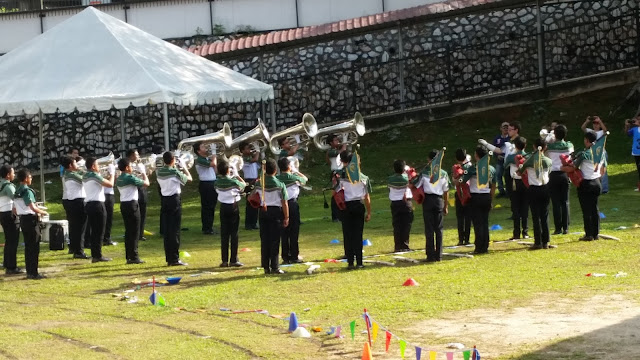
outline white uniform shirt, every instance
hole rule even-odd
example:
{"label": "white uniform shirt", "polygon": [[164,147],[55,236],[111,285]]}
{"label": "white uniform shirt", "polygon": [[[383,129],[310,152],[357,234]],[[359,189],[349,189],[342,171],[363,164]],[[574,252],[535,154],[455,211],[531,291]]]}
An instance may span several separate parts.
{"label": "white uniform shirt", "polygon": [[210,159],[197,155],[195,167],[200,181],[215,181],[216,179],[215,169],[211,165]]}
{"label": "white uniform shirt", "polygon": [[103,178],[98,174],[92,172],[88,172],[83,178],[83,186],[86,193],[85,203],[93,201],[105,202],[104,188],[102,184]]}
{"label": "white uniform shirt", "polygon": [[441,175],[438,181],[434,185],[430,181],[430,177],[425,174],[421,174],[420,180],[416,186],[418,188],[422,187],[425,194],[431,194],[443,196],[442,195],[449,190],[449,185],[448,176],[445,171],[441,171]]}
{"label": "white uniform shirt", "polygon": [[71,172],[65,169],[65,174],[63,179],[64,183],[63,194],[63,199],[73,200],[86,197],[86,193],[83,185],[82,178],[77,172]]}
{"label": "white uniform shirt", "polygon": [[258,172],[260,165],[256,162],[249,162],[245,161],[242,169],[244,177],[242,178],[247,179],[257,179],[258,177]]}
{"label": "white uniform shirt", "polygon": [[340,183],[340,187],[344,190],[345,200],[346,202],[351,201],[363,200],[368,192],[368,183],[369,179],[361,179],[361,181],[352,184],[347,179],[341,179]]}
{"label": "white uniform shirt", "polygon": [[173,167],[166,166],[161,168],[156,171],[157,176],[157,180],[160,186],[162,196],[172,196],[181,193],[181,186],[186,184],[187,178],[185,174],[181,171]]}

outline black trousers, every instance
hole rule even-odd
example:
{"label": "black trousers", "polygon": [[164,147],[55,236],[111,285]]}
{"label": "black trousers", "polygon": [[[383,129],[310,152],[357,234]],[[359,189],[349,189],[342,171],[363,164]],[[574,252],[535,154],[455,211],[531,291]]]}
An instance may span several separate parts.
{"label": "black trousers", "polygon": [[[162,221],[162,216],[160,213],[160,217],[159,234],[162,236],[164,233],[164,224]],[[158,198],[160,199],[162,198],[161,189],[159,185],[157,188],[158,196]],[[142,237],[143,235],[144,234],[140,234],[139,237]]]}
{"label": "black trousers", "polygon": [[592,180],[583,180],[578,190],[578,196],[583,215],[585,236],[598,237],[600,226],[600,220],[598,204],[598,199],[601,192],[601,185],[599,179],[594,179]]}
{"label": "black trousers", "polygon": [[515,184],[514,188],[511,192],[510,197],[511,207],[513,219],[513,237],[518,238],[528,235],[529,198],[526,186],[521,179],[513,179],[513,183]]}
{"label": "black trousers", "polygon": [[86,216],[84,204],[84,198],[79,198],[72,200],[63,200],[63,202],[69,227],[70,249],[76,255],[84,254],[83,245],[83,235],[85,231],[86,221]]}
{"label": "black trousers", "polygon": [[105,203],[106,219],[105,228],[103,241],[106,242],[111,241],[111,231],[113,220],[113,215],[115,199],[115,194],[105,194],[105,200],[104,205]]}
{"label": "black trousers", "polygon": [[245,229],[251,229],[255,228],[258,224],[258,209],[252,207],[249,203],[248,199],[248,195],[252,191],[256,181],[256,179],[244,179],[248,186],[245,188],[245,192],[247,195],[245,205]]}
{"label": "black trousers", "polygon": [[554,171],[550,173],[549,182],[549,190],[552,206],[553,215],[555,230],[556,233],[564,232],[568,232],[568,228],[570,219],[569,210],[569,201],[570,181],[567,174],[562,171]]}
{"label": "black trousers", "polygon": [[104,202],[98,201],[91,201],[86,203],[85,209],[91,234],[91,254],[92,258],[102,258],[102,242],[104,235],[106,220],[106,212]]}
{"label": "black trousers", "polygon": [[161,221],[164,222],[164,229],[163,233],[165,256],[167,264],[176,263],[179,259],[180,235],[181,223],[181,217],[182,213],[181,208],[181,199],[179,193],[171,196],[162,196],[161,201]]}
{"label": "black trousers", "polygon": [[534,241],[535,245],[544,245],[548,244],[550,239],[548,219],[549,213],[550,193],[547,185],[536,186],[532,185],[528,189],[528,193],[533,223]]}
{"label": "black trousers", "polygon": [[363,235],[365,212],[364,204],[359,200],[346,202],[346,208],[342,213],[342,226],[344,238],[345,248],[348,264],[353,266],[355,260],[358,265],[363,265],[363,257],[362,253],[363,247]]}
{"label": "black trousers", "polygon": [[300,211],[297,199],[288,199],[289,215],[289,226],[281,229],[282,259],[285,261],[293,261],[298,260],[299,252],[299,244],[300,218]]}
{"label": "black trousers", "polygon": [[40,230],[37,217],[36,215],[20,215],[20,226],[22,230],[25,243],[25,266],[27,275],[38,275],[38,267],[40,247],[39,248],[40,238]]}
{"label": "black trousers", "polygon": [[126,260],[139,260],[138,248],[138,244],[140,225],[140,211],[138,202],[135,200],[129,201],[121,202],[120,205],[121,213],[123,218],[125,229],[125,242]]}
{"label": "black trousers", "polygon": [[458,234],[458,241],[464,243],[469,243],[470,239],[471,223],[471,208],[469,203],[463,206],[456,191],[455,198],[455,205],[457,222]]}
{"label": "black trousers", "polygon": [[5,269],[12,270],[17,268],[17,261],[16,259],[19,240],[19,227],[16,222],[16,218],[12,211],[8,211],[4,212],[0,212],[0,223],[2,226],[5,238],[3,265]]}
{"label": "black trousers", "polygon": [[425,199],[422,204],[423,210],[423,216],[425,231],[427,260],[440,260],[442,255],[443,227],[443,215],[444,204],[442,195],[429,194],[425,194]]}
{"label": "black trousers", "polygon": [[[141,238],[144,237],[144,231],[146,220],[147,207],[148,199],[148,192],[146,187],[138,187],[138,202],[140,210],[140,222],[139,239],[143,239]],[[162,228],[161,231],[162,233]]]}
{"label": "black trousers", "polygon": [[[239,238],[238,233],[240,217],[239,216],[239,208],[237,203],[230,204],[220,203],[220,222],[221,244],[221,254],[222,262],[229,262],[233,263],[238,262],[238,255],[237,257]],[[229,257],[229,244],[231,252]]]}
{"label": "black trousers", "polygon": [[508,196],[510,197],[514,189],[513,183],[513,179],[510,174],[510,170],[509,167],[505,167],[504,170],[504,184],[505,190]]}
{"label": "black trousers", "polygon": [[[333,196],[331,196],[331,215],[332,221],[342,221],[342,217],[343,213],[338,207]],[[337,171],[332,171],[331,174],[331,180],[332,187],[335,187],[334,181]]]}
{"label": "black trousers", "polygon": [[265,212],[261,207],[259,215],[261,246],[261,264],[265,271],[270,269],[275,270],[279,269],[278,258],[280,235],[283,219],[283,212],[281,208],[276,206],[269,206]]}
{"label": "black trousers", "polygon": [[201,214],[202,232],[212,232],[215,214],[215,209],[218,201],[217,198],[218,196],[215,187],[215,181],[199,181],[199,189],[201,204]]}
{"label": "black trousers", "polygon": [[470,202],[472,217],[472,221],[474,229],[475,245],[475,251],[478,253],[486,253],[488,249],[490,237],[489,236],[489,213],[491,209],[491,195],[488,193],[472,193],[471,196]]}
{"label": "black trousers", "polygon": [[640,178],[640,156],[635,156],[633,157],[636,161],[636,169],[638,172],[638,178]]}
{"label": "black trousers", "polygon": [[404,200],[392,201],[390,206],[391,210],[393,230],[394,240],[394,252],[398,251],[409,250],[410,234],[411,229],[414,218],[413,207],[410,199]]}

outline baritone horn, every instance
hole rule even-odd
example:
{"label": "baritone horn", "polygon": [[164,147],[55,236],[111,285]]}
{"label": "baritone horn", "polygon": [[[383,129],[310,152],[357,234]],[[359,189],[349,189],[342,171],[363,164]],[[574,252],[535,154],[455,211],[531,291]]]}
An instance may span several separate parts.
{"label": "baritone horn", "polygon": [[244,142],[248,143],[251,147],[252,153],[257,152],[264,154],[265,150],[269,145],[270,137],[268,130],[260,118],[258,118],[258,125],[251,130],[233,139],[226,153],[228,155],[241,155],[241,152],[239,148],[240,144]]}
{"label": "baritone horn", "polygon": [[341,138],[341,144],[353,145],[357,144],[359,136],[363,136],[366,130],[364,120],[362,116],[359,112],[356,112],[353,119],[319,129],[317,134],[313,139],[315,146],[320,150],[327,151],[332,147],[327,143],[327,139],[330,134],[334,134]]}
{"label": "baritone horn", "polygon": [[200,142],[205,145],[209,146],[209,155],[215,156],[219,153],[224,154],[231,145],[232,137],[230,128],[228,123],[224,123],[223,128],[219,131],[212,133],[184,139],[179,142],[177,150],[174,151],[174,156],[176,159],[176,164],[184,162],[186,169],[190,169],[194,165],[195,159],[195,150],[193,147],[195,143]]}
{"label": "baritone horn", "polygon": [[278,155],[280,154],[281,149],[279,145],[279,140],[284,138],[290,141],[294,138],[300,146],[301,149],[308,150],[308,145],[312,140],[318,131],[317,122],[311,113],[305,113],[300,124],[294,126],[279,132],[272,135],[269,142],[270,148],[273,154]]}
{"label": "baritone horn", "polygon": [[229,157],[228,157],[227,161],[231,170],[231,173],[232,177],[239,177],[239,172],[243,167],[244,166],[244,162],[242,156],[234,154]]}

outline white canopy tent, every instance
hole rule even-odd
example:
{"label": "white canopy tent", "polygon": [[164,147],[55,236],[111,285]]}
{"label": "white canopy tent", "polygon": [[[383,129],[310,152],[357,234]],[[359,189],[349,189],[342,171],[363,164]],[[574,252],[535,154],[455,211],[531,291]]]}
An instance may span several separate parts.
{"label": "white canopy tent", "polygon": [[[89,7],[83,11],[17,48],[0,58],[0,113],[14,116],[26,114],[40,114],[40,162],[42,182],[42,196],[44,201],[43,121],[42,114],[74,111],[87,112],[95,110],[124,109],[130,106],[144,106],[150,104],[164,104],[164,134],[165,148],[169,149],[169,133],[167,103],[182,105],[196,105],[235,102],[251,102],[272,100],[274,96],[273,87],[191,53],[95,9]],[[124,112],[121,111],[122,134],[124,143]]]}

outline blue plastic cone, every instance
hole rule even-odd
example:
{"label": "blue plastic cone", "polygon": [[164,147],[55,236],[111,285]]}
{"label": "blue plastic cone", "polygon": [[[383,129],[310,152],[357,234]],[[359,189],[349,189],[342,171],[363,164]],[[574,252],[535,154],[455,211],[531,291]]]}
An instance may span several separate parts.
{"label": "blue plastic cone", "polygon": [[372,244],[370,240],[369,239],[365,239],[364,241],[363,239],[363,246],[372,246]]}
{"label": "blue plastic cone", "polygon": [[329,242],[332,244],[338,244],[341,242],[337,239],[334,239]]}
{"label": "blue plastic cone", "polygon": [[292,312],[289,318],[289,326],[288,330],[290,333],[295,331],[298,327],[298,321],[295,312]]}
{"label": "blue plastic cone", "polygon": [[602,219],[606,218],[605,214],[602,212],[600,212],[599,215],[601,219]]}
{"label": "blue plastic cone", "polygon": [[493,224],[490,228],[490,230],[494,231],[495,230],[502,230],[502,227],[500,225],[496,224],[494,226]]}

